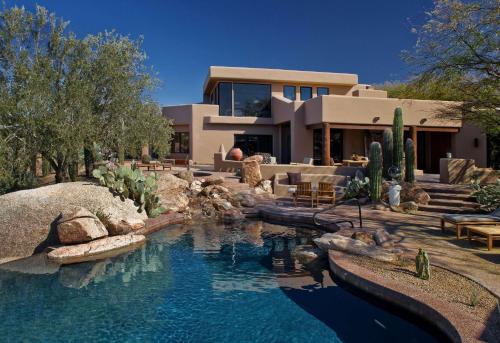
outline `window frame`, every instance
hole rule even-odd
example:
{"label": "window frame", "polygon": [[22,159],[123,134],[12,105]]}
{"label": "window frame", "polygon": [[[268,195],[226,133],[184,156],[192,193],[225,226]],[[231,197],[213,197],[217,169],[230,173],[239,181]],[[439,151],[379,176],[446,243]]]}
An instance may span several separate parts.
{"label": "window frame", "polygon": [[[322,96],[329,95],[329,87],[317,87],[317,96]],[[325,90],[326,90],[326,94],[324,94],[320,95],[319,92],[320,89]]]}
{"label": "window frame", "polygon": [[[271,105],[272,95],[272,84],[268,83],[250,82],[223,81],[218,81],[215,87],[218,93],[216,96],[217,101],[216,103],[219,107],[219,116],[243,117],[264,118],[272,118],[272,109]],[[242,116],[235,116],[235,95],[234,86],[235,84],[242,85],[256,85],[265,86],[268,88],[269,100],[269,116],[250,116],[246,115]],[[227,115],[221,114],[220,101],[220,94],[219,87],[222,83],[226,83],[231,85],[231,114]]]}
{"label": "window frame", "polygon": [[[182,132],[174,132],[171,143],[171,149],[170,153],[181,154],[189,154],[190,152],[190,133],[181,131]],[[187,150],[183,150],[182,148],[183,136],[187,136]],[[179,150],[177,151],[176,152],[175,145],[177,142],[179,145]]]}
{"label": "window frame", "polygon": [[[283,85],[283,96],[287,99],[291,100],[292,101],[296,101],[296,97],[297,87],[293,85]],[[288,86],[288,88],[293,88],[293,99],[288,98],[285,94],[285,90]]]}
{"label": "window frame", "polygon": [[[313,98],[313,87],[309,86],[300,86],[300,101],[306,101]],[[303,95],[302,90],[305,89],[309,89],[310,91],[310,96],[309,98],[304,100],[303,97]]]}

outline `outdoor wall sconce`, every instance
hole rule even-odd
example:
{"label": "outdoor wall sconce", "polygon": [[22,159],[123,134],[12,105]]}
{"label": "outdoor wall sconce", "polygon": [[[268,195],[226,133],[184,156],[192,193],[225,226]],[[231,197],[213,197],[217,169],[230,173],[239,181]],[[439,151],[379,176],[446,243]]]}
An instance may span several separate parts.
{"label": "outdoor wall sconce", "polygon": [[424,118],[420,120],[420,124],[423,125],[427,120],[427,118]]}
{"label": "outdoor wall sconce", "polygon": [[474,147],[477,148],[479,147],[479,139],[478,138],[474,138]]}
{"label": "outdoor wall sconce", "polygon": [[372,122],[375,123],[377,123],[380,119],[380,117],[378,116],[376,116],[374,117]]}

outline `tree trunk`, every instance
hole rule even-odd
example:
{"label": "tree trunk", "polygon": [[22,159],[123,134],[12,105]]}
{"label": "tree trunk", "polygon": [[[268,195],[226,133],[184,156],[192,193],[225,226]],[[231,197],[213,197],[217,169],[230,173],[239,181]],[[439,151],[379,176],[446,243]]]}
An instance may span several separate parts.
{"label": "tree trunk", "polygon": [[53,169],[55,169],[55,181],[56,183],[60,183],[64,181],[65,175],[65,171],[66,167],[65,166],[61,167],[62,166],[56,166],[58,167]]}
{"label": "tree trunk", "polygon": [[92,150],[89,148],[85,147],[84,150],[84,156],[85,170],[85,174],[87,178],[90,178],[92,173],[94,160]]}

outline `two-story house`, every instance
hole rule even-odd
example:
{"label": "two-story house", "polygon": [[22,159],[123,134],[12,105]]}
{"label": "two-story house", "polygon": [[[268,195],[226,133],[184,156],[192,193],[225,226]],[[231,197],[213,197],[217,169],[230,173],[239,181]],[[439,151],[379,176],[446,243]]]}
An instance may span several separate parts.
{"label": "two-story house", "polygon": [[375,140],[380,141],[383,129],[392,125],[395,107],[402,107],[405,129],[405,137],[411,137],[415,142],[417,168],[429,172],[438,172],[440,158],[450,152],[454,157],[475,159],[477,166],[486,166],[486,138],[478,129],[460,120],[445,120],[435,115],[450,102],[387,98],[387,92],[359,82],[356,74],[253,68],[219,67],[211,66],[203,88],[203,103],[163,107],[163,114],[173,120],[175,131],[171,154],[175,158],[183,158],[187,155],[197,163],[213,164],[213,156],[222,143],[226,148],[240,147],[247,156],[257,152],[266,152],[276,156],[279,163],[300,162],[306,157],[313,157],[316,164],[328,165],[332,162],[350,158],[351,154],[366,155],[369,144]]}

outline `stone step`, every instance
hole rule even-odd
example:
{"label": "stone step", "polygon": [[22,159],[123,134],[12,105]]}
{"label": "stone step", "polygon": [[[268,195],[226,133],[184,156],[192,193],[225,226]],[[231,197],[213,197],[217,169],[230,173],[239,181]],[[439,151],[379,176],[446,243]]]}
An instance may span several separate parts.
{"label": "stone step", "polygon": [[459,214],[470,214],[477,213],[477,210],[470,208],[447,206],[434,205],[428,204],[430,205],[419,205],[419,211],[430,212],[438,213]]}
{"label": "stone step", "polygon": [[429,205],[443,206],[456,207],[470,208],[474,209],[479,208],[480,205],[474,202],[452,199],[439,199],[431,198],[431,200],[429,203]]}
{"label": "stone step", "polygon": [[475,198],[471,196],[468,194],[457,194],[441,192],[429,192],[429,196],[430,195],[432,200],[439,199],[457,200],[473,202],[475,201]]}
{"label": "stone step", "polygon": [[432,197],[433,192],[434,193],[438,193],[457,194],[461,194],[470,195],[472,191],[471,189],[459,186],[455,188],[447,187],[435,187],[423,186],[422,188]]}

